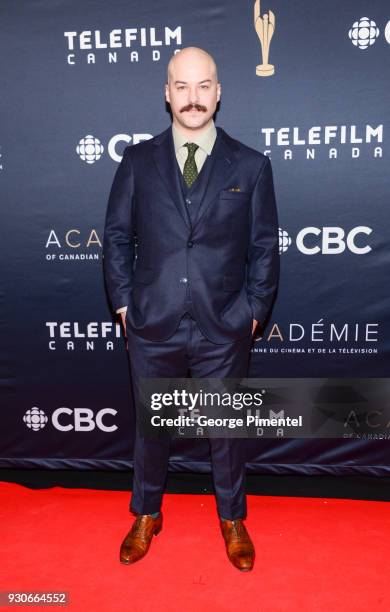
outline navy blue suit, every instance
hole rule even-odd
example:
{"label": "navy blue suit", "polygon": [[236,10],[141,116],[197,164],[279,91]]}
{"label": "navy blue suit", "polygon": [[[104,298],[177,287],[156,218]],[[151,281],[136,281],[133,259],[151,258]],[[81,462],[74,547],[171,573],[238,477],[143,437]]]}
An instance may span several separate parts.
{"label": "navy blue suit", "polygon": [[[263,322],[269,310],[276,290],[278,275],[278,228],[271,165],[267,157],[229,137],[225,131],[218,127],[208,179],[201,182],[200,204],[196,218],[192,223],[183,197],[170,127],[155,138],[126,148],[113,182],[107,212],[103,246],[105,275],[109,297],[115,310],[127,305],[127,323],[139,336],[156,341],[165,340],[175,332],[182,314],[187,292],[186,278],[190,284],[194,312],[201,331],[213,342],[223,344],[247,335],[254,319]],[[134,260],[134,231],[138,236],[137,259]],[[238,187],[241,191],[228,191],[232,187]]]}
{"label": "navy blue suit", "polygon": [[[271,163],[267,157],[232,138],[221,128],[217,126],[217,136],[211,155],[204,164],[193,186],[188,190],[182,178],[175,154],[171,126],[155,138],[126,148],[114,178],[107,209],[103,241],[104,273],[109,297],[114,310],[127,305],[126,324],[131,370],[136,401],[141,377],[240,377],[247,376],[253,318],[263,323],[268,313],[276,291],[279,271],[278,226]],[[246,503],[244,490],[245,462],[243,455],[243,439],[210,439],[213,476],[219,514],[232,520],[246,515]],[[144,514],[159,511],[169,456],[169,445],[166,440],[146,440],[137,433],[134,452],[134,481],[131,510]]]}

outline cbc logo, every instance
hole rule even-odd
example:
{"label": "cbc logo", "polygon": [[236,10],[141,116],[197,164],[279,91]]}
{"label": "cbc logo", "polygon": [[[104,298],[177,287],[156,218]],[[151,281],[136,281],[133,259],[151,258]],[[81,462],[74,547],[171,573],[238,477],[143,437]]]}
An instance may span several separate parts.
{"label": "cbc logo", "polygon": [[[99,139],[90,134],[81,139],[76,147],[76,151],[80,158],[88,164],[93,164],[97,161],[100,160],[104,151],[104,147]],[[115,161],[119,163],[123,156],[117,152],[117,147],[118,143],[124,143],[128,146],[132,141],[132,144],[136,144],[154,137],[150,134],[135,133],[131,136],[127,134],[115,134],[109,141],[107,147],[107,151],[110,157]]]}
{"label": "cbc logo", "polygon": [[99,139],[98,139],[91,135],[88,135],[80,140],[76,148],[76,151],[82,160],[88,164],[92,164],[101,158],[104,148]]}
{"label": "cbc logo", "polygon": [[38,431],[44,428],[48,422],[48,418],[44,412],[37,407],[33,407],[33,408],[26,411],[23,417],[23,420],[27,427],[28,427],[34,431]]}
{"label": "cbc logo", "polygon": [[[361,17],[360,19],[354,22],[348,32],[349,38],[354,46],[362,50],[366,50],[374,44],[380,35],[380,31],[375,21],[367,17]],[[390,44],[390,19],[386,25],[384,31],[385,40]]]}
{"label": "cbc logo", "polygon": [[[327,255],[340,254],[347,250],[354,254],[360,255],[369,253],[372,249],[366,242],[365,237],[372,233],[372,228],[365,226],[357,226],[346,233],[344,229],[339,227],[325,227],[321,228],[313,227],[306,227],[300,230],[296,238],[296,245],[299,251],[306,255],[311,255],[320,254]],[[286,251],[291,243],[291,239],[285,230],[279,229],[279,252],[282,253]]]}
{"label": "cbc logo", "polygon": [[287,251],[292,241],[286,230],[279,228],[279,252],[280,254]]}
{"label": "cbc logo", "polygon": [[370,46],[374,44],[379,35],[379,29],[374,21],[366,17],[362,17],[359,21],[355,21],[352,26],[348,34],[350,39],[352,43],[360,49],[366,49]]}
{"label": "cbc logo", "polygon": [[[79,432],[87,432],[92,431],[96,428],[101,431],[109,433],[115,431],[119,428],[112,422],[112,418],[117,414],[117,411],[111,408],[104,408],[100,410],[95,414],[94,411],[88,408],[77,408],[71,409],[67,407],[60,407],[53,412],[51,419],[53,425],[58,431],[67,432],[73,430]],[[26,425],[34,431],[38,431],[44,427],[48,421],[48,417],[45,415],[44,411],[36,407],[31,410],[27,410],[23,418]]]}

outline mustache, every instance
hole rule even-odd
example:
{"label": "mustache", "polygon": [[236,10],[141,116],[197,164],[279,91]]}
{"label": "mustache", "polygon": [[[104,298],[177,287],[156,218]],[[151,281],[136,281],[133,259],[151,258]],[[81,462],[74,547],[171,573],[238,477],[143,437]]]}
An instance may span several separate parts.
{"label": "mustache", "polygon": [[194,108],[195,108],[199,111],[207,112],[207,108],[205,106],[198,104],[188,104],[188,105],[184,107],[180,110],[181,114],[183,112],[189,111]]}

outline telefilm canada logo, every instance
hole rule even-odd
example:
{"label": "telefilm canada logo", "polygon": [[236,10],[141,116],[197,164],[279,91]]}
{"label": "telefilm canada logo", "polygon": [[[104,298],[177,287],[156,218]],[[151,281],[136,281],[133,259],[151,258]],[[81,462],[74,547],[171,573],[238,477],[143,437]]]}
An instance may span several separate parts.
{"label": "telefilm canada logo", "polygon": [[[145,61],[159,62],[163,55],[163,49],[167,49],[170,55],[180,50],[182,43],[182,26],[161,26],[157,27],[136,27],[116,28],[109,31],[98,29],[92,29],[80,31],[70,30],[63,32],[66,49],[66,61],[69,66],[74,66],[78,64],[94,65],[98,63],[115,64],[124,61],[135,63]],[[173,53],[171,47],[175,47]]]}
{"label": "telefilm canada logo", "polygon": [[290,161],[303,158],[309,162],[326,159],[335,160],[349,158],[355,160],[362,158],[382,159],[384,152],[384,123],[369,124],[300,126],[263,127],[260,131],[260,146],[263,153],[270,157]]}
{"label": "telefilm canada logo", "polygon": [[89,432],[97,429],[105,433],[109,433],[119,430],[114,421],[117,411],[112,408],[103,408],[96,411],[86,407],[77,407],[73,408],[65,407],[60,407],[54,410],[49,417],[41,408],[36,406],[27,409],[23,416],[23,421],[28,429],[34,432],[38,432],[44,429],[50,423],[57,431],[64,432],[74,431],[79,432]]}
{"label": "telefilm canada logo", "polygon": [[97,350],[110,351],[123,349],[124,338],[121,324],[119,322],[103,321],[92,321],[88,322],[70,321],[49,321],[44,323],[46,330],[48,346],[48,350],[53,351],[59,350],[60,351],[80,352],[85,351],[89,352]]}

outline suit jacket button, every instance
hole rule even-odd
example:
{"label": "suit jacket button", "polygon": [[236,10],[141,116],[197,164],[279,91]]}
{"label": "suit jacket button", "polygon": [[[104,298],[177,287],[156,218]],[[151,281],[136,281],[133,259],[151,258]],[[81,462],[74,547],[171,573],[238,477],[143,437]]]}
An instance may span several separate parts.
{"label": "suit jacket button", "polygon": [[191,241],[190,240],[187,244],[188,248],[192,248],[194,245],[195,244]]}
{"label": "suit jacket button", "polygon": [[180,283],[187,283],[188,281],[187,277],[184,277],[180,278]]}

